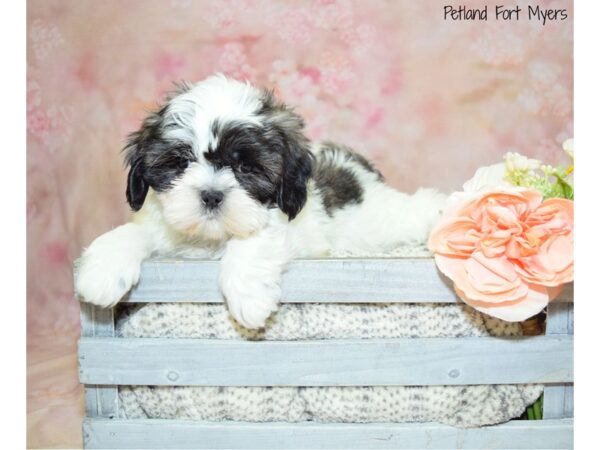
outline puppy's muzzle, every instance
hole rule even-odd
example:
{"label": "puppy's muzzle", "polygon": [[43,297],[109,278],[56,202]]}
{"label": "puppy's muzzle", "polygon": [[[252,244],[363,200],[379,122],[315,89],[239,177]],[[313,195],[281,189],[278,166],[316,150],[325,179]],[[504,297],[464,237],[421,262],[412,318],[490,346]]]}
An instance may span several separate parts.
{"label": "puppy's muzzle", "polygon": [[215,190],[203,190],[200,194],[201,199],[204,206],[209,210],[214,210],[218,208],[222,204],[224,196],[223,192]]}

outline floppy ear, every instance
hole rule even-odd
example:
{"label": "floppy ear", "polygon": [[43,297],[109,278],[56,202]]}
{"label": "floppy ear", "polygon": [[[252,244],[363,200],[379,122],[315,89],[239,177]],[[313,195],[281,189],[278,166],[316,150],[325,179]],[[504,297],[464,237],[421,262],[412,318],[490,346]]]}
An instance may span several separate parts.
{"label": "floppy ear", "polygon": [[138,211],[142,206],[146,197],[149,187],[143,177],[144,167],[143,159],[139,157],[130,163],[130,168],[128,176],[127,189],[126,194],[127,200],[130,206],[134,211]]}
{"label": "floppy ear", "polygon": [[288,216],[289,220],[293,220],[304,206],[307,199],[307,184],[312,172],[314,157],[309,149],[309,141],[303,133],[304,123],[303,119],[284,103],[276,99],[273,90],[263,90],[262,97],[262,107],[259,114],[264,115],[272,133],[276,137],[282,149],[283,160],[281,178],[277,193],[277,205]]}
{"label": "floppy ear", "polygon": [[129,166],[126,194],[127,201],[134,212],[140,210],[146,197],[149,187],[148,183],[144,179],[145,166],[144,161],[144,154],[150,134],[145,126],[147,119],[139,131],[130,134],[128,142],[124,149],[125,153],[125,164]]}
{"label": "floppy ear", "polygon": [[284,154],[282,172],[282,176],[277,198],[277,203],[280,209],[288,216],[289,220],[293,220],[304,206],[307,199],[307,183],[312,173],[313,161],[313,156],[308,149],[308,143],[303,139],[300,141],[296,141],[288,145]]}
{"label": "floppy ear", "polygon": [[129,168],[128,180],[126,194],[127,200],[130,206],[134,211],[138,211],[142,207],[148,191],[149,185],[145,178],[146,165],[144,161],[147,151],[161,139],[161,129],[162,119],[165,112],[165,106],[161,109],[148,115],[144,120],[139,130],[130,134],[126,145],[124,149],[125,155],[124,159],[126,164]]}

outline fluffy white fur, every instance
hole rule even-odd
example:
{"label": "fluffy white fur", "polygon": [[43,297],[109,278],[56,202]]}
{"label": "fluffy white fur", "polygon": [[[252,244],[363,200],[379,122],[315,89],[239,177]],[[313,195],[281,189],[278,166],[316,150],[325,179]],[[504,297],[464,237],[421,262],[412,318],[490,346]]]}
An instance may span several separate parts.
{"label": "fluffy white fur", "polygon": [[[216,118],[220,123],[239,122],[260,125],[268,120],[285,120],[278,111],[267,117],[260,114],[262,92],[249,85],[217,76],[197,84],[170,100],[164,115],[164,135],[173,141],[190,143],[196,159],[174,180],[168,189],[157,192],[150,188],[141,209],[135,213],[131,223],[121,226],[97,238],[84,252],[79,262],[76,290],[82,300],[104,307],[113,306],[138,282],[141,262],[152,255],[171,254],[222,259],[219,283],[231,314],[239,323],[248,328],[260,328],[276,309],[281,294],[280,279],[287,263],[293,258],[326,256],[334,252],[373,252],[384,251],[406,242],[424,242],[443,209],[445,196],[434,190],[422,189],[413,195],[401,193],[383,183],[378,174],[356,161],[345,157],[343,152],[320,155],[322,144],[313,142],[309,149],[316,158],[329,157],[333,167],[347,169],[362,187],[362,201],[351,202],[332,212],[325,209],[322,192],[313,179],[308,179],[306,204],[292,221],[279,208],[259,202],[242,187],[231,167],[216,168],[205,159],[205,151],[218,143],[219,136],[210,130]],[[198,192],[208,188],[226,193],[218,211],[207,210],[199,200]]]}

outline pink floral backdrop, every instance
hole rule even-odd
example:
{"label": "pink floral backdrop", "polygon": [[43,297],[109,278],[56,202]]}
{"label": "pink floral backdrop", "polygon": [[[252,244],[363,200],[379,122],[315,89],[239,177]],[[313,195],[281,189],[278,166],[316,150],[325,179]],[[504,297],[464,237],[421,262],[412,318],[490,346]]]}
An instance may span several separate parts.
{"label": "pink floral backdrop", "polygon": [[[554,164],[561,161],[560,143],[572,135],[573,54],[572,1],[537,1],[544,8],[568,8],[568,20],[546,24],[522,19],[518,22],[444,22],[442,10],[447,1],[392,1],[330,0],[300,1],[244,0],[105,0],[29,0],[28,5],[27,127],[28,321],[28,407],[29,447],[80,446],[81,389],[77,381],[75,353],[79,307],[73,298],[71,263],[95,236],[127,220],[129,213],[125,200],[125,173],[119,153],[127,133],[135,130],[147,110],[153,108],[175,80],[199,80],[217,71],[273,88],[281,98],[293,104],[306,119],[308,136],[346,142],[375,161],[391,184],[408,192],[424,184],[450,191],[458,188],[481,165],[497,162],[506,151],[516,151]],[[482,6],[486,2],[464,1],[467,6]]]}

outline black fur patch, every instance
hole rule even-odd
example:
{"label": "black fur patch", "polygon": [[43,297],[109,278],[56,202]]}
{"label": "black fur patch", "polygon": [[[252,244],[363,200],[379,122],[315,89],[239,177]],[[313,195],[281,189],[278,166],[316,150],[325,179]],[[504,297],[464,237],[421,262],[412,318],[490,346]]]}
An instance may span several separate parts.
{"label": "black fur patch", "polygon": [[216,121],[211,127],[213,133],[218,137],[217,146],[204,153],[205,159],[218,169],[225,167],[231,168],[238,182],[252,197],[264,204],[271,205],[275,203],[280,179],[283,169],[283,162],[284,156],[281,150],[285,144],[282,136],[255,125],[244,123],[228,123],[221,125]]}
{"label": "black fur patch", "polygon": [[363,190],[355,174],[349,169],[335,165],[331,160],[317,158],[317,162],[314,173],[314,178],[316,186],[320,192],[325,209],[328,215],[332,216],[335,210],[340,209],[349,204],[360,204],[363,199]]}
{"label": "black fur patch", "polygon": [[138,211],[142,206],[149,187],[158,192],[168,189],[174,180],[182,174],[187,167],[195,158],[192,148],[184,142],[165,139],[163,135],[163,123],[166,106],[151,114],[144,120],[140,129],[130,135],[125,150],[125,163],[131,167],[128,178],[127,199],[132,209]]}
{"label": "black fur patch", "polygon": [[309,144],[302,132],[304,125],[302,119],[285,105],[277,102],[271,92],[265,91],[262,97],[262,106],[256,114],[263,117],[263,124],[259,126],[247,123],[237,122],[222,124],[214,121],[210,129],[217,138],[217,147],[208,151],[204,155],[207,160],[217,168],[227,166],[231,168],[238,182],[253,198],[268,206],[277,205],[292,220],[304,206],[307,196],[307,183],[312,173],[313,157],[309,150]]}
{"label": "black fur patch", "polygon": [[257,113],[264,117],[266,126],[275,131],[283,137],[285,144],[283,148],[284,161],[277,199],[277,205],[292,220],[303,208],[307,199],[307,183],[312,174],[314,162],[314,157],[309,149],[309,143],[303,132],[304,120],[289,107],[275,98],[273,91],[263,90],[261,100],[262,106]]}
{"label": "black fur patch", "polygon": [[171,187],[172,182],[180,176],[181,176],[190,163],[196,159],[191,146],[183,142],[171,141],[166,141],[160,142],[158,141],[148,149],[145,158],[146,169],[145,174],[145,178],[148,183],[155,191],[160,192],[164,191]]}
{"label": "black fur patch", "polygon": [[385,181],[383,176],[370,161],[360,154],[351,149],[350,147],[328,141],[326,141],[321,144],[322,148],[321,152],[324,157],[333,157],[335,154],[342,155],[346,160],[355,162],[362,166],[364,169],[377,175],[380,181]]}

